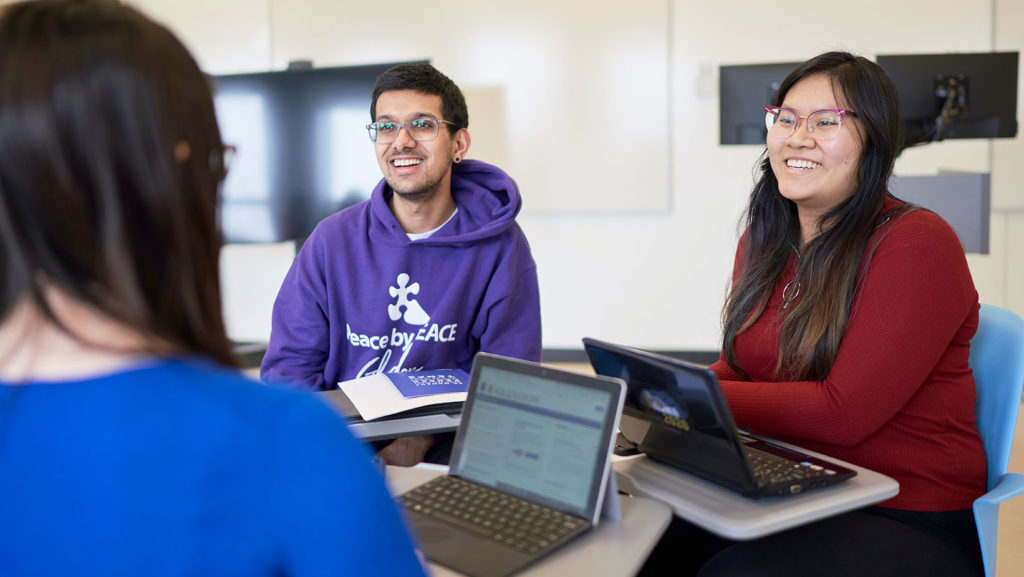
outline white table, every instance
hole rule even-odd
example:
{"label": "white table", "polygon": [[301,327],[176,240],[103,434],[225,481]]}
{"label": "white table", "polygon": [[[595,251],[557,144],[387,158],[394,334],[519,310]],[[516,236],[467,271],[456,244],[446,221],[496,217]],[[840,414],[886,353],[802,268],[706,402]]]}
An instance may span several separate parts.
{"label": "white table", "polygon": [[855,477],[832,486],[814,489],[798,495],[751,499],[702,478],[640,455],[629,457],[615,457],[613,463],[620,491],[659,500],[669,505],[677,516],[720,536],[735,540],[750,540],[877,503],[896,495],[900,489],[897,481],[882,474],[804,449],[799,449],[809,454],[819,456],[857,471]]}
{"label": "white table", "polygon": [[[570,577],[580,575],[591,577],[622,577],[634,575],[640,568],[670,522],[672,514],[668,506],[653,499],[620,495],[622,522],[603,521],[593,530],[570,543],[517,575],[524,577]],[[390,466],[386,467],[386,477],[392,494],[396,496],[445,472],[442,466],[421,466],[406,468]],[[461,574],[440,565],[431,564],[431,572],[436,577],[453,577]]]}

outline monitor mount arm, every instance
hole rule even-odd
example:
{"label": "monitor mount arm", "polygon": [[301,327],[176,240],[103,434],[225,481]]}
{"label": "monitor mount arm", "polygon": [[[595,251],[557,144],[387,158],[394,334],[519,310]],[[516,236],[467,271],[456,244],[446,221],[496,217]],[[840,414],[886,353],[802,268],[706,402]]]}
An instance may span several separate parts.
{"label": "monitor mount arm", "polygon": [[938,75],[935,80],[935,95],[937,102],[941,102],[941,109],[934,122],[934,130],[930,142],[943,141],[948,125],[967,117],[967,103],[968,81],[966,76],[962,74],[955,75]]}

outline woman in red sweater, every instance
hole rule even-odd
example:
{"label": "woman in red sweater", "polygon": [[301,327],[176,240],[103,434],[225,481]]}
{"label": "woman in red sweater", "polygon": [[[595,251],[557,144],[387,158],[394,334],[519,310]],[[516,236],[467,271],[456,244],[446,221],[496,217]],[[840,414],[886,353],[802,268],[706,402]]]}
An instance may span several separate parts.
{"label": "woman in red sweater", "polygon": [[895,199],[886,188],[902,139],[897,92],[884,72],[874,62],[845,53],[826,53],[799,66],[781,85],[775,106],[766,108],[767,148],[746,214],[746,228],[737,249],[732,288],[725,305],[723,351],[715,369],[737,423],[768,436],[791,442],[889,475],[900,483],[899,495],[879,505],[752,542],[715,545],[702,553],[716,552],[702,568],[699,575],[798,575],[824,572],[830,575],[975,575],[983,572],[971,503],[985,491],[986,459],[974,421],[975,383],[968,362],[970,341],[978,325],[978,298],[961,244],[953,230],[938,215]]}

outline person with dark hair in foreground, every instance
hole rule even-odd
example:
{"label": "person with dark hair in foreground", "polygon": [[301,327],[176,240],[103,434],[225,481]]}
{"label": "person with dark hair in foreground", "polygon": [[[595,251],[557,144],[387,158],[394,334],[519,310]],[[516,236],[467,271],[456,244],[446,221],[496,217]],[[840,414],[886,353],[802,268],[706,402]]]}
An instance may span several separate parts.
{"label": "person with dark hair in foreground", "polygon": [[[393,66],[378,78],[372,96],[368,132],[384,177],[366,201],[324,219],[304,244],[283,283],[274,306],[270,342],[260,370],[264,381],[291,381],[312,389],[334,389],[343,381],[374,374],[437,369],[470,369],[474,355],[481,351],[534,361],[541,360],[541,322],[536,266],[525,236],[515,220],[522,203],[517,183],[500,168],[466,157],[471,143],[466,102],[456,83],[429,64],[415,63]],[[380,457],[391,465],[411,465],[425,459],[446,464],[453,435],[418,435],[380,444]]]}
{"label": "person with dark hair in foreground", "polygon": [[878,505],[749,542],[731,543],[677,520],[645,567],[645,574],[720,576],[817,575],[969,576],[983,573],[972,503],[986,491],[986,459],[974,419],[975,383],[968,362],[971,340],[978,326],[979,301],[961,244],[951,227],[934,213],[903,202],[888,192],[888,181],[901,145],[899,102],[893,83],[874,62],[847,53],[831,52],[817,56],[795,69],[780,86],[775,106],[766,107],[767,147],[746,213],[745,229],[736,252],[732,286],[723,311],[724,337],[721,359],[713,365],[738,425],[889,475],[900,483],[899,495]]}
{"label": "person with dark hair in foreground", "polygon": [[238,375],[222,320],[218,275],[217,194],[231,150],[221,142],[208,82],[182,44],[167,29],[113,0],[43,0],[0,7],[0,455],[0,571],[3,575],[252,576],[423,575],[404,523],[368,453],[331,409],[308,393],[272,388]]}

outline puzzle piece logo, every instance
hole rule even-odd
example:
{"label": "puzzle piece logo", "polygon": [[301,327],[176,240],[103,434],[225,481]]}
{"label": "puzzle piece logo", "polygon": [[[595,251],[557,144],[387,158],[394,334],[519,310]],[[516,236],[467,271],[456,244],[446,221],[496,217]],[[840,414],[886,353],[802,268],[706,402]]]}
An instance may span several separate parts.
{"label": "puzzle piece logo", "polygon": [[389,293],[393,298],[397,298],[396,302],[388,306],[388,316],[393,322],[403,318],[406,323],[413,325],[425,325],[429,322],[430,316],[419,304],[416,300],[409,299],[409,295],[418,295],[421,286],[416,282],[409,284],[410,278],[408,274],[402,273],[397,276],[397,287],[389,286]]}

